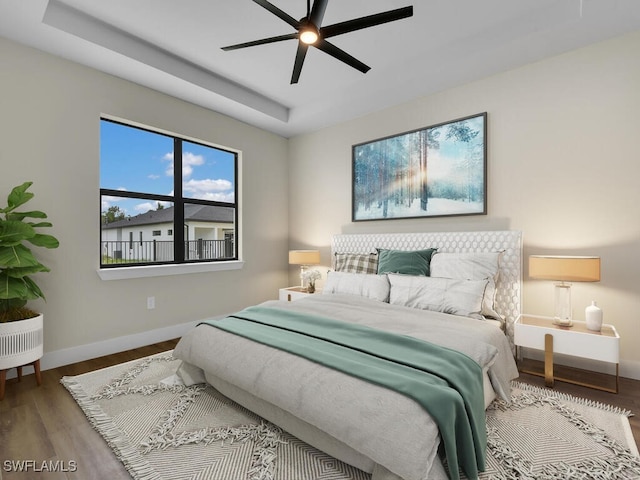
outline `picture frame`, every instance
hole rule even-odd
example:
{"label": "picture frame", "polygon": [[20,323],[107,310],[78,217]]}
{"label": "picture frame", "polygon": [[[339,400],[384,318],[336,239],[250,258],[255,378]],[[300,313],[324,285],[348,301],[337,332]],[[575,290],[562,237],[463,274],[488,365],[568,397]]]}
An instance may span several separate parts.
{"label": "picture frame", "polygon": [[352,149],[352,221],[361,221],[469,215],[487,215],[487,113],[483,112],[454,120],[354,145]]}

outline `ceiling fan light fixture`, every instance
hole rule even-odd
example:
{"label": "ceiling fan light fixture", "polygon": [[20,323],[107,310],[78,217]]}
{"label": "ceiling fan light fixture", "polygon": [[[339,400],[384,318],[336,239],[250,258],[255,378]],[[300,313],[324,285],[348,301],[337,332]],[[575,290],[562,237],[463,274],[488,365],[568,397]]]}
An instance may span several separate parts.
{"label": "ceiling fan light fixture", "polygon": [[312,45],[318,40],[319,36],[317,29],[312,26],[307,26],[300,30],[300,34],[299,37],[300,41],[308,45]]}
{"label": "ceiling fan light fixture", "polygon": [[257,4],[269,11],[295,29],[292,33],[270,37],[248,42],[222,47],[226,51],[296,39],[298,43],[291,80],[291,84],[298,83],[301,71],[309,46],[312,46],[363,73],[369,71],[370,67],[338,47],[327,41],[328,38],[399,20],[413,15],[413,6],[409,6],[340,22],[326,26],[322,25],[325,11],[329,0],[312,0],[307,0],[307,9],[306,16],[298,20],[283,11],[268,0],[252,0]]}

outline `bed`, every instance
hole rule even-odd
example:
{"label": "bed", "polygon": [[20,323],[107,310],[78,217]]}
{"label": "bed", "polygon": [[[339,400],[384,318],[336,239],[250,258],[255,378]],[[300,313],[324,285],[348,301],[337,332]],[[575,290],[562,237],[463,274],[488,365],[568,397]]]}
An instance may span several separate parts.
{"label": "bed", "polygon": [[[517,376],[511,341],[514,322],[520,310],[521,268],[521,233],[514,231],[396,234],[343,234],[332,237],[333,272],[329,272],[323,293],[309,296],[295,302],[269,301],[228,318],[199,325],[180,340],[173,354],[184,361],[178,373],[187,383],[205,380],[220,392],[313,446],[345,462],[372,474],[372,480],[414,480],[458,478],[458,468],[444,468],[442,457],[450,458],[451,448],[443,456],[443,445],[450,447],[449,434],[439,427],[439,417],[413,397],[361,376],[355,375],[305,355],[316,348],[304,348],[297,353],[233,330],[238,322],[262,326],[258,314],[286,322],[286,328],[317,329],[326,321],[332,332],[337,327],[349,329],[335,334],[349,336],[356,343],[372,337],[376,341],[386,341],[388,333],[418,342],[425,341],[437,348],[436,357],[444,351],[470,362],[473,373],[465,372],[467,362],[453,375],[470,374],[481,388],[462,402],[466,410],[483,409],[497,396],[509,398],[509,381]],[[429,275],[412,269],[421,267],[425,258]],[[377,269],[383,266],[391,270],[379,275]],[[495,264],[495,271],[487,273],[488,264]],[[361,261],[375,258],[376,266]],[[357,349],[378,348],[367,344]]]}

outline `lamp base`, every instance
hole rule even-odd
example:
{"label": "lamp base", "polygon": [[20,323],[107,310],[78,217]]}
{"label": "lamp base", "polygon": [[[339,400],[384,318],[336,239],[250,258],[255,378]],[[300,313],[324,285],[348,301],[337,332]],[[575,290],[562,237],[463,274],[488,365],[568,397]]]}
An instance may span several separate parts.
{"label": "lamp base", "polygon": [[301,289],[305,290],[304,274],[306,266],[304,265],[300,265],[300,285]]}
{"label": "lamp base", "polygon": [[553,324],[566,327],[572,327],[571,287],[570,283],[561,282],[555,284],[554,292],[555,294],[554,317]]}
{"label": "lamp base", "polygon": [[553,324],[558,326],[565,327],[572,327],[573,323],[571,319],[554,318],[553,320]]}

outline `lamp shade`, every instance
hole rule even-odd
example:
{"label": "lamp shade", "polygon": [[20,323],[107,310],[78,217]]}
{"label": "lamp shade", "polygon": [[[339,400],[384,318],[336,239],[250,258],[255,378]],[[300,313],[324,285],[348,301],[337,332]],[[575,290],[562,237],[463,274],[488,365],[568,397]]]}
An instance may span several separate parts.
{"label": "lamp shade", "polygon": [[320,252],[317,250],[290,250],[289,253],[289,264],[296,265],[315,265],[320,263]]}
{"label": "lamp shade", "polygon": [[531,255],[529,258],[529,277],[534,279],[551,280],[571,282],[596,282],[600,281],[600,257],[590,256],[555,256]]}

